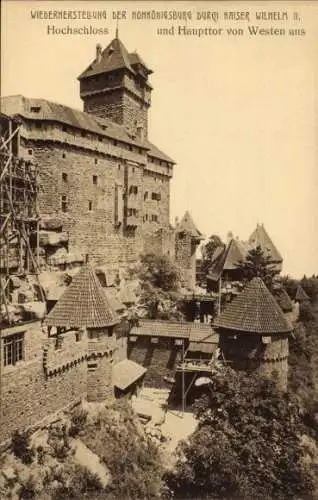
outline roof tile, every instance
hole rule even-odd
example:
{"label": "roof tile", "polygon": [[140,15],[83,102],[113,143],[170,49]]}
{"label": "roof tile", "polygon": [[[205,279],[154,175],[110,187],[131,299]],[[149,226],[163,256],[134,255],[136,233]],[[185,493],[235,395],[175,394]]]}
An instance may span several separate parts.
{"label": "roof tile", "polygon": [[116,313],[112,308],[102,287],[94,271],[90,265],[86,264],[82,268],[77,275],[75,275],[72,281],[56,304],[47,316],[44,323],[49,326],[75,328],[99,328],[113,326],[119,323],[119,319]]}
{"label": "roof tile", "polygon": [[245,288],[225,309],[214,321],[214,327],[249,333],[264,334],[287,333],[292,331],[293,327],[285,317],[280,307],[261,279],[257,277],[252,279]]}

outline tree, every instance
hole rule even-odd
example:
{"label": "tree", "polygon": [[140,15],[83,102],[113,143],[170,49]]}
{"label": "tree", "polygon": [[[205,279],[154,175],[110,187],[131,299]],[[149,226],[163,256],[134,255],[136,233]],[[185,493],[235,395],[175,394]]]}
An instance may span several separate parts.
{"label": "tree", "polygon": [[141,257],[141,264],[139,269],[138,276],[140,283],[141,293],[139,299],[139,305],[141,308],[144,316],[150,319],[175,320],[180,320],[184,318],[182,311],[182,299],[180,291],[180,273],[176,265],[170,261],[169,257],[161,256],[157,256],[153,254],[148,254]]}
{"label": "tree", "polygon": [[141,284],[146,283],[150,283],[154,287],[162,289],[164,291],[178,291],[180,284],[180,274],[178,269],[167,256],[158,256],[154,254],[147,254],[142,256],[141,257],[141,265],[139,273],[139,277]]}
{"label": "tree", "polygon": [[304,450],[300,439],[304,429],[298,406],[291,396],[279,392],[270,380],[235,372],[229,368],[213,376],[208,395],[197,402],[195,409],[198,420],[198,427],[187,442],[183,442],[178,450],[178,461],[174,471],[167,474],[166,479],[176,498],[189,498],[216,499],[230,498],[253,499],[271,499],[308,498],[314,490],[315,478],[310,466],[304,459]]}
{"label": "tree", "polygon": [[211,235],[208,240],[207,243],[202,246],[201,251],[202,257],[202,261],[201,270],[205,277],[207,273],[212,264],[215,251],[218,247],[222,247],[225,248],[225,246],[221,239],[218,235]]}
{"label": "tree", "polygon": [[289,390],[293,392],[299,400],[306,424],[311,429],[311,433],[316,440],[318,437],[318,342],[318,337],[317,333],[318,327],[318,298],[310,304],[300,304],[300,310],[299,321],[289,341],[289,381]]}
{"label": "tree", "polygon": [[241,270],[244,279],[249,281],[255,277],[260,277],[265,283],[269,288],[271,288],[273,277],[279,273],[276,267],[272,263],[271,257],[264,253],[260,246],[258,246],[254,249],[249,250],[244,260],[239,261],[236,265],[237,269]]}

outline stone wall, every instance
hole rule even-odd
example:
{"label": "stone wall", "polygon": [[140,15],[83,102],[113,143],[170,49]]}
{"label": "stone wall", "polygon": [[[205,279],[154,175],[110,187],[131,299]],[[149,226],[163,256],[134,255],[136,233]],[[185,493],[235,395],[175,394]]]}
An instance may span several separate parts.
{"label": "stone wall", "polygon": [[[48,338],[47,332],[42,330],[40,322],[36,322],[9,329],[1,330],[1,407],[0,430],[0,442],[8,438],[16,428],[23,428],[36,423],[48,415],[78,400],[86,395],[86,379],[87,373],[86,358],[84,354],[84,349],[80,348],[80,355],[74,358],[74,339],[68,336],[68,332],[64,334],[61,349],[56,358],[48,361],[52,370],[46,373],[43,354],[46,347],[50,351],[55,352],[55,338]],[[3,355],[4,338],[12,334],[18,329],[20,333],[25,332],[24,353],[24,359],[13,365],[4,366]],[[81,342],[85,343],[84,337]]]}
{"label": "stone wall", "polygon": [[167,383],[164,381],[164,377],[174,377],[174,375],[177,363],[181,361],[181,348],[174,345],[175,339],[170,339],[160,338],[158,344],[152,344],[150,338],[137,338],[139,339],[135,342],[128,341],[128,358],[147,368],[147,370],[144,381],[145,386],[156,387],[167,387]]}
{"label": "stone wall", "polygon": [[81,81],[80,86],[81,97],[84,102],[84,112],[91,113],[103,118],[107,118],[123,126],[132,133],[136,133],[137,127],[142,126],[146,138],[148,127],[148,109],[150,106],[150,88],[146,87],[142,88],[135,80],[122,72],[113,72],[112,75],[98,75]]}
{"label": "stone wall", "polygon": [[230,361],[232,368],[249,372],[256,371],[261,375],[273,379],[281,390],[287,390],[288,354],[289,354],[288,341],[288,334],[274,334],[268,337],[271,341],[267,343],[262,343],[262,336],[254,334],[238,334],[236,339],[233,338],[233,334],[220,334],[219,346],[224,355],[226,360]]}
{"label": "stone wall", "polygon": [[196,257],[195,259],[196,246],[192,237],[190,233],[184,232],[180,232],[176,234],[175,243],[175,256],[176,262],[181,270],[182,274],[182,279],[184,286],[190,289],[194,289],[196,281]]}
{"label": "stone wall", "polygon": [[[61,141],[45,141],[25,138],[22,142],[22,156],[27,157],[31,150],[33,160],[38,163],[41,188],[39,192],[39,208],[41,215],[59,217],[62,222],[62,228],[68,239],[65,246],[69,252],[83,255],[89,254],[96,265],[104,265],[116,269],[136,260],[143,249],[144,240],[161,227],[167,228],[169,224],[170,176],[145,170],[143,164],[144,158],[136,152],[123,150],[123,156],[139,158],[139,162],[110,155],[86,147],[86,141],[92,145],[92,140],[87,137],[79,139],[84,141],[85,147],[80,147],[67,140],[67,132],[61,132]],[[164,170],[164,166],[157,165],[157,169]]]}
{"label": "stone wall", "polygon": [[87,385],[87,397],[88,401],[101,401],[113,399],[114,393],[111,380],[112,376],[112,367],[114,360],[114,356],[117,349],[117,343],[116,336],[112,328],[106,328],[104,329],[90,329],[88,333],[89,338],[88,342]]}
{"label": "stone wall", "polygon": [[[9,438],[15,429],[21,429],[37,423],[48,415],[80,400],[87,397],[88,401],[100,401],[111,400],[114,396],[114,390],[112,384],[112,368],[114,364],[126,358],[127,346],[126,338],[116,338],[116,334],[111,330],[105,329],[87,333],[83,330],[70,330],[57,336],[53,327],[49,338],[47,329],[42,327],[39,321],[1,330],[1,366],[0,373],[1,391],[0,442]],[[24,333],[23,359],[14,365],[4,366],[4,339],[16,333]]]}
{"label": "stone wall", "polygon": [[[39,208],[42,215],[58,216],[62,220],[64,233],[68,235],[67,250],[72,253],[89,254],[96,265],[105,265],[116,269],[135,260],[143,250],[143,241],[146,236],[157,230],[159,226],[167,226],[169,221],[169,177],[154,173],[145,173],[142,165],[129,160],[125,161],[66,143],[29,140],[24,142],[24,156],[31,148],[33,159],[39,164],[41,188],[39,194]],[[131,229],[128,224],[131,214],[136,221],[136,227]],[[157,199],[151,199],[153,193],[160,195]],[[156,215],[157,220],[151,220],[152,215]],[[118,216],[118,210],[122,210],[122,214]],[[67,206],[63,209],[64,200]]]}

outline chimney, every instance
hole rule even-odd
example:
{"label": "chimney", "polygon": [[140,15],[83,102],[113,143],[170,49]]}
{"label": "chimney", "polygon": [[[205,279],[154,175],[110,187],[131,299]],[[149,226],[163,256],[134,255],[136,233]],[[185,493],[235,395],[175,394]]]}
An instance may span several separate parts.
{"label": "chimney", "polygon": [[99,44],[97,44],[96,47],[96,59],[98,63],[101,61],[102,53],[102,46]]}

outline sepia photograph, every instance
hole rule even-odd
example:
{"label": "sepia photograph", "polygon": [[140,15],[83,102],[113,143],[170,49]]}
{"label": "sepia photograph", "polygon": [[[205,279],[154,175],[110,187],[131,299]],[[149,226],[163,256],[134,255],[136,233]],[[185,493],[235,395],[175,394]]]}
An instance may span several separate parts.
{"label": "sepia photograph", "polygon": [[318,496],[318,4],[314,1],[54,0],[2,0],[1,9],[0,186],[0,499],[70,500],[86,498],[90,500],[187,500],[316,500]]}

